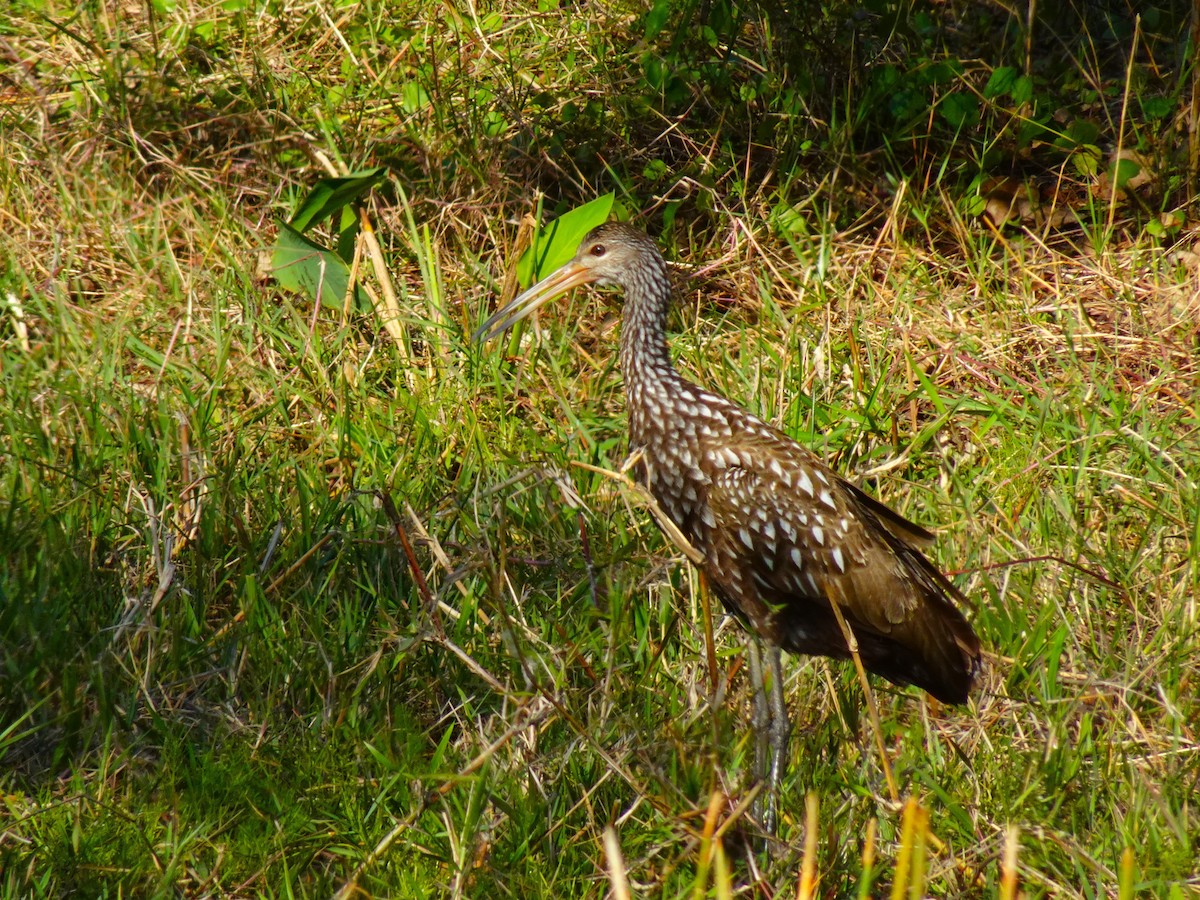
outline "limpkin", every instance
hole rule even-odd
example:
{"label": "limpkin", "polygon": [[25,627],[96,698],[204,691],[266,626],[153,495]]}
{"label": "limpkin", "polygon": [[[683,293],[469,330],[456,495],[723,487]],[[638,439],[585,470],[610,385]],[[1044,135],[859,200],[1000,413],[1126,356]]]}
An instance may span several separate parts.
{"label": "limpkin", "polygon": [[[956,604],[966,599],[917,549],[932,542],[934,536],[849,483],[795,440],[724,398],[681,378],[670,361],[665,330],[671,287],[666,262],[648,235],[624,224],[607,223],[587,234],[572,260],[498,310],[475,333],[476,340],[493,338],[550,300],[579,285],[591,283],[623,287],[625,299],[619,352],[627,399],[631,454],[640,451],[640,476],[664,512],[702,557],[701,567],[724,606],[767,645],[767,674],[771,681],[769,722],[762,669],[757,672],[756,726],[770,740],[769,797],[776,795],[790,732],[782,685],[779,650],[847,659],[851,655],[843,624],[852,632],[863,667],[894,683],[916,685],[945,703],[964,704],[980,668],[980,642]],[[767,810],[768,830],[773,827],[774,801]],[[751,663],[759,656],[752,640]]]}

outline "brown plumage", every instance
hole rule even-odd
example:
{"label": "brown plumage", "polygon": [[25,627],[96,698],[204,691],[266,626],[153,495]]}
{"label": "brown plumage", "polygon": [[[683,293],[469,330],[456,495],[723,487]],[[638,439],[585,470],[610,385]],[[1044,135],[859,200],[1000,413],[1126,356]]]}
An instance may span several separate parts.
{"label": "brown plumage", "polygon": [[[724,606],[769,645],[778,689],[778,649],[847,659],[851,653],[831,606],[835,603],[856,638],[864,668],[898,684],[913,684],[949,703],[965,703],[980,666],[980,642],[955,603],[965,599],[918,550],[934,537],[847,482],[796,441],[726,399],[681,378],[670,361],[664,326],[671,292],[666,263],[647,235],[624,224],[608,223],[589,232],[572,261],[512,301],[485,322],[475,337],[493,337],[552,298],[582,283],[618,285],[626,291],[619,356],[627,395],[631,451],[642,451],[641,476],[663,510],[702,556],[704,573]],[[787,743],[786,711],[779,691],[774,705],[772,783],[778,782],[779,755]]]}

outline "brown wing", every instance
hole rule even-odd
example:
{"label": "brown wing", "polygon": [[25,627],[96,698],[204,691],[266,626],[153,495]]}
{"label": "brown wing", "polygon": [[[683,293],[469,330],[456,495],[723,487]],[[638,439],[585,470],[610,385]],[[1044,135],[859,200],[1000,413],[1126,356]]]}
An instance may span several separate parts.
{"label": "brown wing", "polygon": [[914,547],[920,548],[929,547],[934,543],[935,535],[896,512],[849,482],[841,481],[842,485],[851,493],[855,501],[875,516],[885,528],[902,541]]}
{"label": "brown wing", "polygon": [[790,441],[758,441],[711,475],[707,501],[713,524],[707,572],[727,605],[736,609],[765,637],[794,652],[846,657],[849,649],[829,604],[837,603],[859,643],[860,656],[868,669],[897,683],[912,683],[949,702],[964,702],[979,665],[979,641],[952,599],[962,597],[904,537],[931,536],[836,476],[808,452]]}

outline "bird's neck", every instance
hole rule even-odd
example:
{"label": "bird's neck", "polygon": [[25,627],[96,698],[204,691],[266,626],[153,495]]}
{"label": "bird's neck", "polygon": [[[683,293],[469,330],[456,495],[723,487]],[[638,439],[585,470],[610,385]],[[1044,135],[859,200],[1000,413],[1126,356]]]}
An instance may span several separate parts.
{"label": "bird's neck", "polygon": [[632,283],[627,285],[620,346],[620,363],[628,391],[632,391],[636,385],[653,383],[664,384],[678,379],[670,359],[665,330],[667,310],[671,294],[671,287],[665,264],[660,257],[639,271]]}

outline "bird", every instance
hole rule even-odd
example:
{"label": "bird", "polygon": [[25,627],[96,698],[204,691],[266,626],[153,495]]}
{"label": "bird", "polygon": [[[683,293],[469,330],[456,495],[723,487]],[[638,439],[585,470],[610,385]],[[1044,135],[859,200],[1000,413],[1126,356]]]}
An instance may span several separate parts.
{"label": "bird", "polygon": [[[922,553],[935,537],[848,481],[796,440],[724,397],[683,378],[671,362],[665,325],[672,294],[668,267],[656,244],[644,231],[612,221],[589,231],[571,260],[488,317],[473,334],[477,343],[492,339],[551,300],[580,285],[617,286],[625,291],[618,353],[627,405],[630,453],[639,458],[635,474],[696,553],[706,581],[726,609],[751,632],[751,677],[757,680],[754,724],[759,736],[756,765],[769,782],[769,797],[777,797],[791,732],[783,689],[780,652],[850,659],[852,634],[863,668],[897,685],[914,685],[947,704],[965,704],[981,673],[981,642],[960,608],[969,605],[965,596]],[[759,641],[765,647],[769,700],[759,657]],[[774,830],[774,801],[765,809],[764,828]]]}

